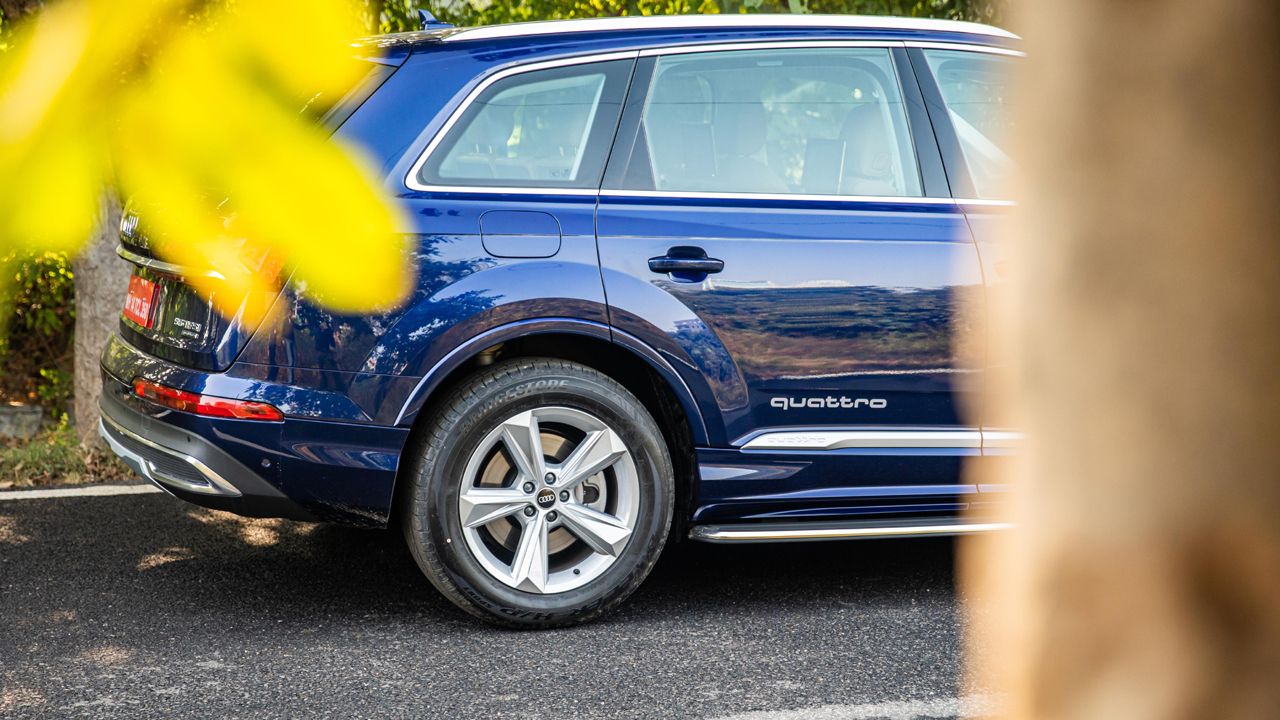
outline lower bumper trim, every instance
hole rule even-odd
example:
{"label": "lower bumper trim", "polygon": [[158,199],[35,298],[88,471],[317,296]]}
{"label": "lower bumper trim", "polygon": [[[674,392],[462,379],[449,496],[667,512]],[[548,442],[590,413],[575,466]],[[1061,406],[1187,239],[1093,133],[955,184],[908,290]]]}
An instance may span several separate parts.
{"label": "lower bumper trim", "polygon": [[694,540],[716,543],[750,543],[908,537],[942,537],[1007,530],[1014,527],[1012,523],[998,522],[976,522],[933,518],[917,519],[889,521],[855,521],[843,523],[759,523],[728,525],[710,525],[694,526],[688,536]]}
{"label": "lower bumper trim", "polygon": [[155,443],[125,428],[104,414],[99,422],[99,434],[107,443],[112,451],[143,477],[165,489],[171,487],[198,494],[228,497],[238,497],[242,494],[235,486],[198,459]]}

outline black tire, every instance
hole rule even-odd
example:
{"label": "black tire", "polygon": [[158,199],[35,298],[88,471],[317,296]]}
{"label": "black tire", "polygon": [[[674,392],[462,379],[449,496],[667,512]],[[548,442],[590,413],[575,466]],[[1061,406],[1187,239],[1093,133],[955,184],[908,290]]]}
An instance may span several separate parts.
{"label": "black tire", "polygon": [[[402,530],[416,562],[434,586],[460,608],[490,623],[508,627],[547,628],[578,624],[601,616],[629,596],[648,575],[660,554],[669,530],[674,502],[674,482],[671,460],[660,430],[643,405],[618,382],[591,368],[559,359],[525,358],[502,362],[478,371],[436,408],[414,444],[406,450],[413,463],[404,480],[410,484],[402,498]],[[639,490],[632,533],[601,574],[582,586],[561,592],[540,593],[517,589],[499,580],[480,562],[465,541],[458,503],[466,467],[482,441],[504,422],[522,412],[560,406],[590,414],[613,430],[629,450]]]}

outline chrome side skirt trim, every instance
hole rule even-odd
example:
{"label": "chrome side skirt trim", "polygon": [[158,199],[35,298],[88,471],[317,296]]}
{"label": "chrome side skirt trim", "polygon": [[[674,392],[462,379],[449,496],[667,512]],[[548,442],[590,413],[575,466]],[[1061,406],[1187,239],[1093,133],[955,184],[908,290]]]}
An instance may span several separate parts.
{"label": "chrome side skirt trim", "polygon": [[984,449],[993,449],[1018,448],[1022,446],[1025,440],[1024,434],[1019,432],[994,430],[983,430],[983,445]]}
{"label": "chrome side skirt trim", "polygon": [[977,430],[955,431],[799,431],[769,432],[753,438],[742,446],[742,450],[793,450],[797,449],[822,451],[851,448],[981,448],[983,435]]}
{"label": "chrome side skirt trim", "polygon": [[[108,444],[111,450],[147,479],[162,487],[168,486],[199,494],[234,497],[241,496],[240,491],[228,481],[198,459],[155,443],[125,428],[103,414],[99,424],[99,434]],[[198,484],[162,473],[152,462],[120,443],[107,429],[108,423],[112,430],[138,443],[190,465],[209,481],[209,484]]]}
{"label": "chrome side skirt trim", "polygon": [[116,252],[118,256],[138,266],[152,269],[161,272],[188,277],[207,277],[221,280],[226,278],[223,274],[214,270],[200,270],[143,256],[128,250],[122,245],[117,245]]}
{"label": "chrome side skirt trim", "polygon": [[820,429],[813,430],[765,432],[749,439],[739,447],[743,450],[791,450],[824,451],[855,448],[959,448],[966,449],[1018,447],[1024,438],[1021,433],[1005,431],[990,431],[974,429],[948,430],[840,430]]}
{"label": "chrome side skirt trim", "polygon": [[846,524],[816,523],[716,525],[694,526],[688,536],[694,540],[716,543],[748,543],[913,537],[939,537],[991,532],[1012,529],[1014,524],[1002,522],[926,521],[917,520],[912,522],[876,524],[872,522],[853,522]]}

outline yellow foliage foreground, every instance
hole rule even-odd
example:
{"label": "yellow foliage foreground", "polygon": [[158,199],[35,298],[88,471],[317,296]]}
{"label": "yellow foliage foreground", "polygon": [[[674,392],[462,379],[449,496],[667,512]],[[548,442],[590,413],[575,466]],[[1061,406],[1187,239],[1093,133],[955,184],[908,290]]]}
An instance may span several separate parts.
{"label": "yellow foliage foreground", "polygon": [[[257,273],[265,254],[286,265],[312,296],[336,310],[358,312],[392,307],[406,296],[412,279],[397,229],[397,209],[383,194],[372,170],[355,149],[341,145],[298,109],[317,96],[340,97],[362,74],[349,42],[362,31],[354,8],[338,0],[287,0],[218,4],[185,0],[133,0],[124,6],[108,0],[62,0],[19,29],[12,48],[0,61],[0,248],[76,250],[90,237],[104,189],[112,184],[145,200],[144,225],[166,259],[212,272],[205,279],[190,278],[213,296],[223,313],[236,313],[245,297],[262,297],[275,280]],[[243,310],[256,316],[266,308],[248,306]]]}

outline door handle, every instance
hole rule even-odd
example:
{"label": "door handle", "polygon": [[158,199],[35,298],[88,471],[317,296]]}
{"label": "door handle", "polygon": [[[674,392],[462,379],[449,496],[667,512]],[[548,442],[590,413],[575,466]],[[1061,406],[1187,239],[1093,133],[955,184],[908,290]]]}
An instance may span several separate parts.
{"label": "door handle", "polygon": [[721,259],[709,258],[701,248],[681,247],[674,247],[669,250],[667,255],[648,259],[648,266],[652,272],[665,274],[672,273],[717,273],[723,271],[724,263]]}

